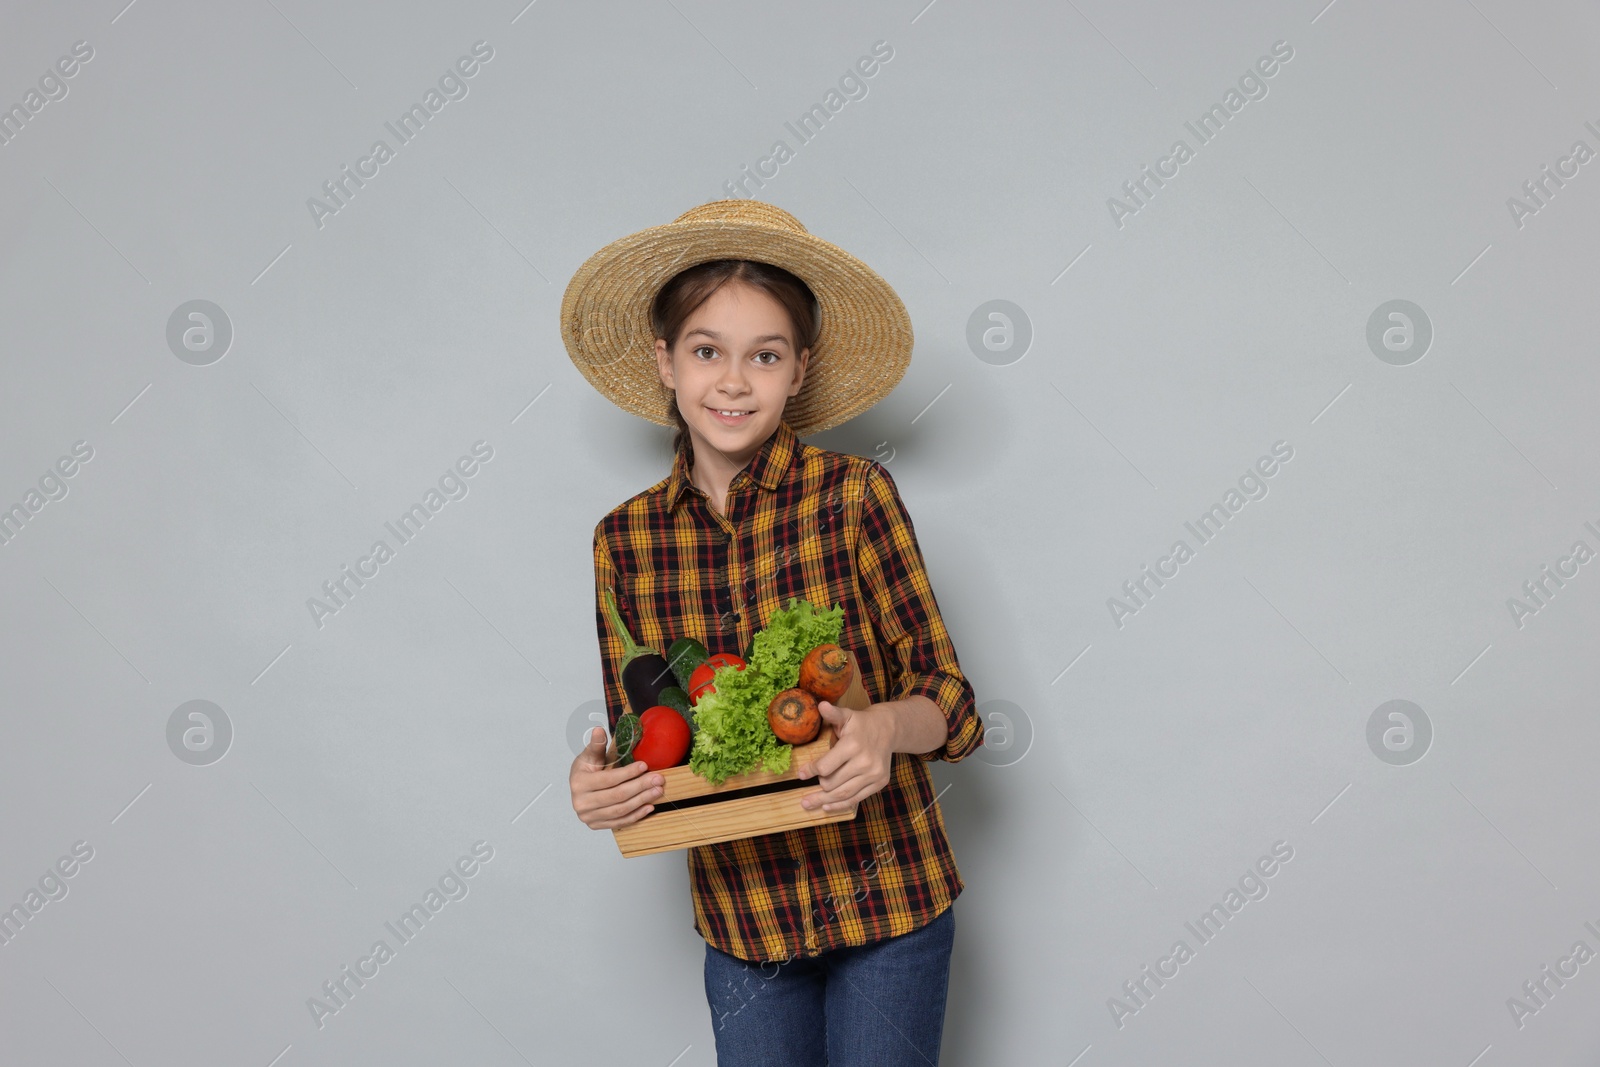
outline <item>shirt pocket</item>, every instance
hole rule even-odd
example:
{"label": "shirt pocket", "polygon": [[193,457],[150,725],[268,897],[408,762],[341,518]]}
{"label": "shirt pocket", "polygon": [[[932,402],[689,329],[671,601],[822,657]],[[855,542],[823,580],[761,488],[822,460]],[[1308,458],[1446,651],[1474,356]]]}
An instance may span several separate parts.
{"label": "shirt pocket", "polygon": [[692,572],[673,570],[624,573],[618,578],[621,591],[630,606],[628,615],[633,637],[639,645],[652,648],[664,655],[673,641],[690,636],[704,644],[716,636],[719,614],[709,606],[708,590],[699,587]]}
{"label": "shirt pocket", "polygon": [[774,526],[771,549],[757,561],[758,567],[746,575],[743,592],[758,607],[757,624],[788,605],[790,598],[803,598],[821,611],[840,605],[845,612],[840,645],[859,650],[872,633],[871,619],[866,616],[856,569],[855,549],[859,532],[855,509],[846,510],[840,497],[824,495],[820,502]]}

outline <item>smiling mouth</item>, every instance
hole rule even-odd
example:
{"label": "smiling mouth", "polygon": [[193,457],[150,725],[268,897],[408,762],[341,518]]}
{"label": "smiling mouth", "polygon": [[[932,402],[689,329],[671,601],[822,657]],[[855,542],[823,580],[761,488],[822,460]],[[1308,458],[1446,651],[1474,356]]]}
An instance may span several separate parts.
{"label": "smiling mouth", "polygon": [[753,413],[752,409],[708,409],[725,421],[740,419]]}

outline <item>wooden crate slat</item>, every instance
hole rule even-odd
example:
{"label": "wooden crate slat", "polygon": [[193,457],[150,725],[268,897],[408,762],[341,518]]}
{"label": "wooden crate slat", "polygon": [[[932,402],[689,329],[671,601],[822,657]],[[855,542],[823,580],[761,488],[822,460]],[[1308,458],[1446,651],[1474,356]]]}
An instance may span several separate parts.
{"label": "wooden crate slat", "polygon": [[857,816],[858,804],[837,812],[801,808],[800,798],[810,792],[805,787],[770,794],[733,799],[676,810],[656,811],[636,822],[613,831],[623,857],[630,857],[717,843],[762,834],[849,820]]}
{"label": "wooden crate slat", "polygon": [[789,770],[783,773],[769,772],[759,767],[728,778],[719,786],[693,772],[687,763],[657,771],[663,778],[663,793],[654,803],[658,804],[711,794],[726,793],[755,786],[788,780],[795,777],[794,772],[800,765],[818,758],[831,748],[835,737],[833,726],[826,723],[813,741],[792,748]]}

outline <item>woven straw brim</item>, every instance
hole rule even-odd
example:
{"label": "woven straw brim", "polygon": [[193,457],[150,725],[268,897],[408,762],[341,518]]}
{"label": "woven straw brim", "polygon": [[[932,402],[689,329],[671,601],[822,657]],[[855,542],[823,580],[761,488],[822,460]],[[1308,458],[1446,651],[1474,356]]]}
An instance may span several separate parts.
{"label": "woven straw brim", "polygon": [[913,352],[911,317],[894,289],[865,263],[838,247],[806,232],[792,215],[762,202],[735,200],[703,205],[672,223],[646,229],[613,242],[591,256],[570,279],[561,304],[561,331],[566,350],[582,374],[599,392],[621,408],[663,426],[674,426],[671,395],[658,376],[650,306],[663,284],[680,271],[703,262],[727,258],[747,259],[782,267],[807,282],[820,306],[820,329],[800,392],[786,403],[784,419],[799,437],[820,432],[847,422],[886,396],[903,377]]}

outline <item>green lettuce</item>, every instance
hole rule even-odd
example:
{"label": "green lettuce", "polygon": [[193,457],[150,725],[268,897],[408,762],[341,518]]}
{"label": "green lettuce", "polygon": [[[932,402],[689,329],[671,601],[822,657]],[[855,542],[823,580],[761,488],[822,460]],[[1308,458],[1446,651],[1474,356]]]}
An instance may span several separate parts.
{"label": "green lettuce", "polygon": [[760,765],[766,770],[780,775],[789,769],[792,746],[779,741],[767,721],[767,709],[776,694],[797,685],[800,666],[807,652],[821,644],[837,644],[841,638],[844,612],[841,605],[821,612],[804,599],[790,598],[788,608],[775,612],[754,638],[750,660],[743,671],[731,665],[718,668],[713,677],[714,692],[705,693],[695,705],[693,714],[697,730],[688,763],[692,771],[718,786],[728,778]]}

